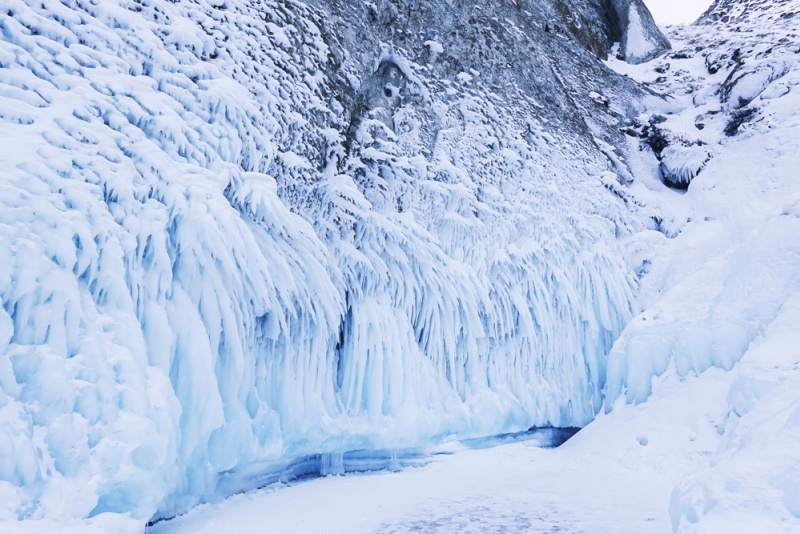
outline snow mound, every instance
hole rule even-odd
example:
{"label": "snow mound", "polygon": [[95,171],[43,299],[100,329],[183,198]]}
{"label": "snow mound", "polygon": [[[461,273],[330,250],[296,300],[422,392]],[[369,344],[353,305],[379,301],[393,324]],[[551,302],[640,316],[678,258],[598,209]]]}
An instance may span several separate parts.
{"label": "snow mound", "polygon": [[680,483],[671,494],[670,513],[675,530],[690,532],[695,530],[707,532],[730,529],[734,523],[739,531],[755,530],[788,531],[791,525],[800,526],[800,489],[796,483],[800,474],[800,459],[795,448],[800,436],[800,399],[797,394],[800,384],[800,332],[795,325],[800,312],[800,295],[795,293],[783,307],[779,316],[766,327],[762,335],[750,347],[735,371],[735,377],[728,394],[731,408],[725,425],[726,431],[715,464]]}
{"label": "snow mound", "polygon": [[729,102],[732,109],[736,109],[744,107],[761,95],[775,81],[786,75],[789,70],[790,66],[783,62],[777,61],[762,61],[750,66],[743,63],[732,71],[720,88],[722,101]]}

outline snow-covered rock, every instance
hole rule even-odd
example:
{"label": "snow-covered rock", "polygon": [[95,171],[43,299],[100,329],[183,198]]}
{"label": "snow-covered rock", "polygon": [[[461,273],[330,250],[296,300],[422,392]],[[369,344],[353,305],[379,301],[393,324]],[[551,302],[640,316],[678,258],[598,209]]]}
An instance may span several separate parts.
{"label": "snow-covered rock", "polygon": [[628,63],[637,64],[649,61],[663,54],[671,48],[670,42],[659,29],[650,12],[641,0],[611,0],[611,9],[620,29],[620,55]]}

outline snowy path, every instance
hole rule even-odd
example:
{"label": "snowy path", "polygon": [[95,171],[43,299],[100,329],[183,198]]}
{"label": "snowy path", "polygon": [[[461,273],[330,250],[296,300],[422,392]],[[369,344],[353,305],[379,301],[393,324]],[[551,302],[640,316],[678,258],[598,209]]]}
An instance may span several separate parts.
{"label": "snowy path", "polygon": [[178,519],[152,527],[150,533],[179,533],[348,532],[588,532],[599,533],[670,532],[665,504],[668,500],[670,487],[636,475],[634,470],[619,471],[612,478],[603,464],[592,470],[559,450],[538,449],[529,444],[513,444],[480,451],[464,451],[448,456],[441,456],[425,467],[408,469],[398,473],[384,473],[323,478],[276,490],[270,489],[235,497],[217,506],[201,507]]}
{"label": "snowy path", "polygon": [[[462,450],[450,455],[437,455],[427,466],[390,472],[322,478],[289,486],[275,486],[250,493],[238,495],[217,504],[201,506],[176,519],[153,526],[147,534],[195,534],[229,532],[238,534],[299,533],[503,532],[621,534],[655,534],[672,532],[670,510],[673,488],[688,477],[704,470],[721,443],[719,428],[729,407],[726,398],[736,374],[712,368],[698,377],[678,378],[672,371],[653,381],[653,395],[647,403],[636,406],[618,403],[612,413],[602,415],[558,449],[539,449],[534,440],[481,450]],[[729,522],[722,530],[694,530],[700,532],[753,533]]]}

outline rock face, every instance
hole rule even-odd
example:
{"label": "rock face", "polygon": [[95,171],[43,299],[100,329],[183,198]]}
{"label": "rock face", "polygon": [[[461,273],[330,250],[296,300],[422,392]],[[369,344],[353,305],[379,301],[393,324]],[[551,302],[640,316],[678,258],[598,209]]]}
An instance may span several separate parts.
{"label": "rock face", "polygon": [[651,60],[663,54],[671,48],[670,42],[658,28],[650,12],[641,0],[610,0],[612,15],[617,22],[619,30],[619,39],[614,39],[620,41],[620,55],[627,63],[638,64]]}
{"label": "rock face", "polygon": [[[351,114],[351,127],[359,123],[357,115],[370,109],[370,103],[384,107],[387,103],[394,109],[409,102],[408,90],[398,99],[382,100],[382,90],[377,91],[378,100],[364,94],[365,89],[353,87],[353,80],[367,80],[368,85],[375,82],[374,76],[389,73],[379,64],[391,54],[410,66],[401,75],[413,72],[434,96],[446,103],[453,101],[466,89],[525,106],[524,116],[551,121],[549,126],[570,139],[577,135],[587,142],[587,123],[605,140],[620,139],[613,130],[621,115],[630,112],[639,89],[608,73],[595,59],[605,58],[612,44],[622,38],[621,28],[627,27],[627,20],[609,16],[609,10],[594,0],[523,0],[498,3],[487,8],[483,2],[471,0],[435,3],[412,0],[383,0],[355,9],[350,2],[338,0],[315,0],[314,4],[327,15],[321,29],[326,40],[335,39],[336,45],[329,48],[336,64],[327,77],[337,85],[331,90],[339,94],[346,112]],[[601,113],[588,96],[593,91],[610,94],[616,101],[616,111]],[[639,0],[632,3],[652,20]]]}
{"label": "rock face", "polygon": [[794,0],[772,0],[768,1],[758,0],[715,0],[706,12],[698,19],[698,23],[706,25],[718,23],[729,24],[739,24],[745,22],[752,22],[756,20],[767,23],[771,22],[782,24],[800,16],[800,9]]}
{"label": "rock face", "polygon": [[[636,226],[620,184],[628,178],[618,126],[635,113],[642,91],[598,62],[618,33],[637,21],[636,34],[652,44],[656,34],[637,1],[617,21],[595,0],[412,1],[110,0],[101,2],[9,0],[0,14],[0,96],[0,160],[8,178],[0,184],[0,408],[3,418],[0,488],[19,497],[3,500],[4,514],[83,517],[118,511],[144,519],[173,515],[195,504],[273,480],[293,460],[338,457],[349,451],[416,447],[449,438],[515,431],[535,425],[578,426],[591,420],[603,404],[606,354],[632,314],[636,284],[616,240]],[[659,47],[630,47],[627,53],[641,60]]]}

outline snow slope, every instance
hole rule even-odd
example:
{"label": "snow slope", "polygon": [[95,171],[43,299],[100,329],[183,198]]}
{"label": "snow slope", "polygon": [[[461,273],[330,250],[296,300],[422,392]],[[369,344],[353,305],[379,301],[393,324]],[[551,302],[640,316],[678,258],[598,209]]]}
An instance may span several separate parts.
{"label": "snow slope", "polygon": [[[619,63],[614,64],[668,97],[669,105],[651,112],[664,114],[666,121],[659,126],[676,145],[699,145],[710,157],[682,196],[660,186],[652,152],[644,148],[640,164],[642,181],[631,190],[638,199],[659,210],[663,233],[643,232],[630,241],[634,256],[647,263],[640,296],[644,311],[630,323],[610,353],[607,409],[617,395],[630,402],[642,403],[652,396],[652,377],[667,373],[675,383],[698,374],[712,392],[724,383],[723,390],[694,398],[699,412],[724,401],[714,421],[720,441],[696,470],[685,470],[685,478],[673,490],[669,507],[673,529],[684,532],[800,532],[797,486],[800,457],[796,446],[800,431],[797,381],[800,362],[797,341],[800,289],[800,222],[798,218],[800,151],[800,86],[798,2],[740,2],[734,6],[717,1],[697,26],[672,28],[669,35],[676,52],[637,70]],[[723,382],[708,368],[730,370]]]}
{"label": "snow slope", "polygon": [[[353,449],[403,450],[448,439],[522,430],[534,425],[583,425],[602,408],[608,351],[635,311],[636,280],[617,240],[639,227],[618,187],[629,175],[611,147],[623,138],[615,127],[638,104],[640,89],[598,63],[612,34],[603,12],[590,2],[543,3],[525,11],[503,3],[487,13],[480,2],[445,5],[341,2],[106,0],[7,0],[0,11],[0,411],[0,515],[5,520],[74,521],[127,513],[137,525],[272,480],[297,460],[337,467]],[[594,90],[614,99],[614,106],[602,106],[589,96]]]}

